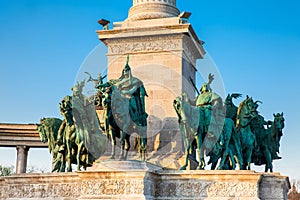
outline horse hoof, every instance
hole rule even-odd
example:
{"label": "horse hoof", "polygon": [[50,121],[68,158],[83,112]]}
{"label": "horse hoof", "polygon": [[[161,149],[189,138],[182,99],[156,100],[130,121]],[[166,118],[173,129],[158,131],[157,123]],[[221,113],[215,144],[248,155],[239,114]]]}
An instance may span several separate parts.
{"label": "horse hoof", "polygon": [[186,170],[186,166],[184,166],[179,169],[181,170]]}
{"label": "horse hoof", "polygon": [[200,166],[199,166],[195,169],[198,170],[203,170],[204,168]]}

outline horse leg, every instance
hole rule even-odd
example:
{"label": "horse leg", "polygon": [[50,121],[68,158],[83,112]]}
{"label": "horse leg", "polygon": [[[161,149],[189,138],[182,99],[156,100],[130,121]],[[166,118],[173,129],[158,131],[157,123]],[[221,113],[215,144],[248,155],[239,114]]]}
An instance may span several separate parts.
{"label": "horse leg", "polygon": [[66,162],[64,161],[63,160],[59,171],[61,172],[65,172]]}
{"label": "horse leg", "polygon": [[110,160],[111,159],[115,159],[115,154],[116,144],[112,144],[112,152]]}
{"label": "horse leg", "polygon": [[185,154],[185,164],[179,169],[182,170],[186,170],[186,169],[188,165],[188,157],[189,155],[187,151]]}
{"label": "horse leg", "polygon": [[184,140],[185,154],[185,164],[179,169],[184,170],[186,170],[186,168],[188,165],[188,161],[190,150],[191,143],[187,135],[186,130],[186,124],[183,124],[183,129],[184,135],[182,135]]}
{"label": "horse leg", "polygon": [[131,135],[127,134],[125,136],[125,153],[124,160],[127,160],[128,152],[130,148],[130,136]]}
{"label": "horse leg", "polygon": [[119,160],[121,160],[119,161],[124,160],[124,156],[125,144],[125,134],[127,134],[122,131],[121,140],[121,150]]}
{"label": "horse leg", "polygon": [[[185,164],[179,169],[182,170],[186,170],[186,168],[188,165],[188,159],[189,155],[190,145],[188,142],[189,141],[185,141],[185,148],[186,146],[185,151]],[[189,139],[185,139],[187,140]]]}
{"label": "horse leg", "polygon": [[252,148],[248,148],[246,152],[245,151],[246,157],[246,161],[245,166],[246,164],[246,170],[251,170],[251,166],[250,168],[251,162],[252,151],[253,149]]}
{"label": "horse leg", "polygon": [[196,149],[196,153],[197,153],[199,159],[199,163],[196,169],[199,170],[204,170],[205,166],[205,162],[203,154],[204,156],[204,154],[203,150]]}
{"label": "horse leg", "polygon": [[112,150],[111,159],[115,159],[115,155],[116,143],[116,139],[115,135],[112,130],[109,130],[110,138],[111,136]]}
{"label": "horse leg", "polygon": [[237,161],[239,165],[239,169],[241,169],[241,163],[240,165],[239,160],[236,159],[238,158],[236,158],[231,150],[229,150],[229,158],[228,158],[231,163],[231,169],[234,170],[235,170]]}
{"label": "horse leg", "polygon": [[83,149],[83,142],[80,142],[77,146],[77,153],[76,157],[77,161],[77,171],[81,171],[80,167],[81,169],[81,158],[80,160],[81,156],[81,153]]}
{"label": "horse leg", "polygon": [[123,132],[122,131],[121,144],[121,152],[119,160],[125,160],[127,159],[128,151],[130,147],[129,138],[130,137],[127,133]]}
{"label": "horse leg", "polygon": [[211,163],[211,170],[215,170],[217,165],[217,161],[215,160],[214,159]]}
{"label": "horse leg", "polygon": [[[54,171],[61,172],[65,172],[66,164],[66,151],[65,149],[62,151],[58,151],[57,156],[57,162],[59,162],[59,166],[57,166],[57,170]],[[53,173],[54,168],[52,171]]]}
{"label": "horse leg", "polygon": [[67,172],[72,172],[71,162],[72,160],[71,143],[70,145],[71,142],[69,141],[65,142],[67,143],[67,150],[66,161],[68,165],[67,170]]}
{"label": "horse leg", "polygon": [[140,133],[139,140],[140,142],[138,143],[140,143],[138,151],[139,151],[141,158],[142,161],[145,161],[146,159],[147,142],[147,132],[146,127],[142,127],[140,128],[139,129],[139,135]]}
{"label": "horse leg", "polygon": [[141,158],[142,161],[145,161],[146,159],[146,150],[147,142],[147,138],[141,137],[140,138],[140,144],[139,151]]}
{"label": "horse leg", "polygon": [[84,171],[86,171],[88,163],[88,153],[85,147],[84,148],[84,152],[86,153],[83,153],[83,160],[82,158],[83,162],[83,167]]}
{"label": "horse leg", "polygon": [[270,172],[273,172],[272,160],[270,151],[267,149],[264,151],[264,155],[266,159],[265,169],[265,173],[266,171],[267,173],[270,168]]}

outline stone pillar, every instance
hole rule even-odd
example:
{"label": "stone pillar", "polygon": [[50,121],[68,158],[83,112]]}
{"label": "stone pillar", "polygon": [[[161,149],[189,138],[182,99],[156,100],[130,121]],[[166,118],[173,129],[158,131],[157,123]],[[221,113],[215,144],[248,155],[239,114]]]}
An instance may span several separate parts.
{"label": "stone pillar", "polygon": [[[130,9],[126,20],[122,22],[114,22],[114,26],[112,30],[101,30],[97,31],[98,37],[108,48],[107,58],[108,64],[108,79],[115,79],[120,77],[128,54],[130,55],[130,60],[129,64],[131,68],[133,76],[142,80],[149,96],[145,99],[146,111],[148,113],[147,126],[147,151],[154,155],[149,161],[158,165],[169,168],[177,168],[180,155],[181,155],[183,150],[182,146],[181,134],[178,128],[178,117],[173,107],[173,100],[183,92],[186,92],[190,98],[195,98],[195,92],[190,82],[191,78],[195,83],[196,71],[196,59],[202,59],[205,54],[205,50],[202,46],[203,42],[199,40],[192,27],[189,23],[180,23],[179,11],[176,5],[176,0],[134,0],[133,5]],[[160,159],[160,155],[164,155],[164,159]]]}
{"label": "stone pillar", "polygon": [[27,162],[27,158],[29,149],[29,147],[25,146],[18,146],[16,147],[17,151],[17,155],[16,168],[16,174],[26,173]]}

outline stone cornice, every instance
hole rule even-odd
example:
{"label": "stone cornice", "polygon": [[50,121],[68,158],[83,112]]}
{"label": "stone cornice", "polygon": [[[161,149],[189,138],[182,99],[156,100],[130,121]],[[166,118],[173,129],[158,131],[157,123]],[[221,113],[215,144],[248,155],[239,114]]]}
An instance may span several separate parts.
{"label": "stone cornice", "polygon": [[5,147],[9,147],[24,146],[40,148],[46,148],[48,147],[48,143],[43,143],[40,141],[40,137],[38,132],[37,131],[37,126],[34,124],[8,124],[1,123],[0,126],[0,146]]}
{"label": "stone cornice", "polygon": [[133,28],[125,28],[109,30],[101,31],[97,31],[100,40],[102,40],[108,47],[108,55],[117,55],[130,53],[149,52],[172,51],[183,50],[190,63],[194,66],[196,66],[196,60],[203,58],[206,52],[202,46],[201,43],[190,24],[175,24],[177,25],[151,27]]}
{"label": "stone cornice", "polygon": [[119,38],[140,36],[149,35],[167,34],[176,33],[188,33],[190,24],[174,24],[176,25],[158,26],[141,27],[136,27],[132,28],[132,27],[127,28],[123,28],[108,30],[97,30],[96,33],[98,34],[98,38],[103,41],[103,40],[111,38]]}

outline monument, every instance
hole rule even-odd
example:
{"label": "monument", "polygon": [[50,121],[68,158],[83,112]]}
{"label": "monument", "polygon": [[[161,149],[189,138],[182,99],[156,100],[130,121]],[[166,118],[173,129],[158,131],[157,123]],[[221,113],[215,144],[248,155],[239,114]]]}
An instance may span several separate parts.
{"label": "monument", "polygon": [[[130,65],[135,76],[144,82],[148,95],[146,99],[146,111],[149,115],[147,132],[148,138],[148,152],[155,154],[150,161],[165,167],[176,168],[180,165],[177,161],[182,147],[181,137],[178,131],[177,116],[173,108],[172,103],[175,97],[186,91],[190,97],[195,97],[195,91],[189,80],[192,79],[195,83],[196,64],[196,60],[204,57],[205,51],[202,46],[203,42],[199,40],[191,25],[186,18],[188,13],[181,14],[176,6],[176,0],[170,0],[160,1],[152,0],[145,1],[139,0],[134,2],[128,13],[128,18],[122,22],[114,22],[112,30],[97,30],[98,37],[108,48],[107,59],[108,57],[108,79],[114,79],[119,77],[125,61],[128,54],[130,54]],[[164,154],[164,159],[160,159],[155,152],[159,152],[158,154]]]}
{"label": "monument", "polygon": [[[205,51],[202,46],[203,42],[199,40],[188,20],[190,13],[180,13],[176,5],[176,0],[134,0],[126,21],[114,23],[113,29],[109,30],[106,20],[100,20],[105,29],[97,31],[98,37],[108,47],[108,81],[104,83],[101,75],[94,80],[88,72],[89,80],[94,81],[101,95],[100,99],[90,99],[81,93],[86,81],[78,82],[72,89],[73,95],[64,97],[60,104],[59,108],[64,119],[43,118],[37,126],[42,142],[48,141],[49,149],[53,156],[53,171],[62,172],[69,171],[69,173],[25,174],[0,178],[0,199],[152,199],[265,199],[286,199],[290,184],[288,178],[277,173],[258,173],[250,170],[250,163],[266,164],[266,171],[272,171],[272,159],[278,159],[279,143],[284,125],[283,113],[274,115],[274,122],[265,121],[257,112],[258,102],[247,96],[237,108],[232,102],[232,98],[238,98],[239,94],[229,94],[225,101],[209,87],[215,77],[211,74],[202,86],[196,100],[190,99],[195,97],[196,60],[204,57]],[[139,157],[133,161],[137,152],[129,153],[131,132],[136,132]],[[104,113],[102,129],[93,106],[101,105]],[[112,139],[112,147],[108,157],[103,156],[105,149],[106,137],[103,132]],[[210,156],[211,165],[221,170],[204,170],[204,155]],[[120,157],[116,158],[115,146],[118,135],[121,139]],[[259,145],[260,152],[253,151],[257,136],[262,141]],[[71,163],[77,164],[77,172],[71,172]],[[241,170],[234,170],[238,164]],[[197,170],[183,170],[188,168]],[[88,171],[79,171],[83,168]]]}

